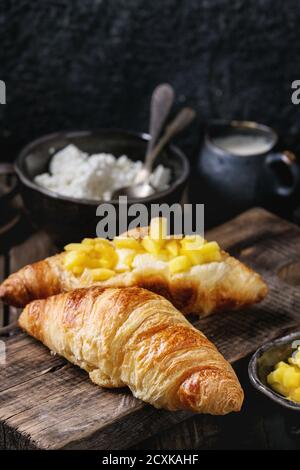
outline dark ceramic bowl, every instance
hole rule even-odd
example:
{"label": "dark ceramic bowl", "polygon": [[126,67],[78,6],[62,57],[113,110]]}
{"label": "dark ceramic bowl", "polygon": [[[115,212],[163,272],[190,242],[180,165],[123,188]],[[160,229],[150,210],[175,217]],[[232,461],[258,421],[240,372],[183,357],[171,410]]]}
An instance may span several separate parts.
{"label": "dark ceramic bowl", "polygon": [[16,176],[14,173],[14,168],[12,164],[6,163],[0,163],[0,210],[4,209],[12,198],[16,195],[18,188],[18,181]]}
{"label": "dark ceramic bowl", "polygon": [[[58,245],[72,241],[77,241],[87,236],[95,236],[96,226],[101,217],[96,217],[96,209],[102,201],[98,201],[83,199],[77,199],[60,195],[39,186],[34,181],[34,177],[48,170],[49,161],[55,153],[72,142],[82,150],[90,154],[104,152],[118,156],[125,154],[132,160],[144,159],[147,142],[150,137],[146,134],[138,134],[120,130],[99,130],[99,131],[65,132],[45,136],[33,142],[24,148],[16,160],[15,168],[21,183],[21,192],[25,207],[35,225],[46,230],[51,237]],[[146,198],[135,200],[128,200],[128,206],[134,203],[141,202],[149,206],[154,203],[159,204],[166,203],[171,204],[180,202],[187,180],[189,172],[189,164],[187,158],[177,147],[170,145],[159,156],[156,164],[162,163],[171,170],[171,183],[169,188]],[[110,201],[116,209],[118,214],[118,201]]]}
{"label": "dark ceramic bowl", "polygon": [[300,411],[300,404],[290,400],[275,392],[267,383],[267,376],[274,368],[275,364],[281,361],[286,361],[296,349],[291,347],[293,342],[299,340],[299,346],[300,344],[300,332],[295,332],[278,339],[268,342],[257,350],[250,360],[248,368],[249,377],[252,384],[256,389],[267,396],[278,404],[291,410]]}

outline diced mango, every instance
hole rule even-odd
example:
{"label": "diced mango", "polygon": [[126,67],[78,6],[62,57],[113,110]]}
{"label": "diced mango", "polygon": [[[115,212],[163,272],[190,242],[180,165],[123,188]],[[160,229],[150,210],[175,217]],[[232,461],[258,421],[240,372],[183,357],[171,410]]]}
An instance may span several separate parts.
{"label": "diced mango", "polygon": [[160,241],[158,240],[153,240],[153,239],[149,237],[145,237],[142,241],[141,243],[144,249],[148,252],[152,254],[159,254],[161,247]]}
{"label": "diced mango", "polygon": [[133,253],[130,253],[126,256],[124,260],[124,264],[125,264],[130,268],[134,259],[136,255],[136,252],[131,252]]}
{"label": "diced mango", "polygon": [[71,243],[65,247],[66,252],[64,260],[64,264],[67,269],[73,272],[77,276],[81,275],[85,269],[89,270],[100,269],[113,269],[116,265],[118,261],[118,256],[115,248],[110,241],[100,238],[90,239],[86,238],[80,243]]}
{"label": "diced mango", "polygon": [[214,262],[218,262],[221,261],[222,257],[221,253],[218,251],[208,254],[204,254],[204,255],[200,252],[202,256],[202,264]]}
{"label": "diced mango", "polygon": [[81,275],[83,272],[85,268],[82,266],[74,266],[72,269],[73,274],[77,275]]}
{"label": "diced mango", "polygon": [[126,238],[115,237],[114,239],[114,243],[117,248],[122,249],[122,248],[131,249],[138,251],[142,250],[141,249],[141,245],[136,239],[128,237]]}
{"label": "diced mango", "polygon": [[278,362],[275,366],[275,370],[278,369],[285,368],[289,368],[289,365],[283,361]]}
{"label": "diced mango", "polygon": [[300,386],[300,369],[298,373],[292,366],[289,368],[284,370],[283,379],[283,386],[287,388],[295,388],[299,386]]}
{"label": "diced mango", "polygon": [[194,265],[199,265],[204,263],[205,259],[203,255],[197,250],[181,250],[180,253],[185,255],[189,258],[190,262]]}
{"label": "diced mango", "polygon": [[278,370],[275,370],[268,374],[267,378],[267,382],[271,385],[272,385],[277,382],[281,381],[282,379],[283,374],[281,369],[279,375],[277,371]]}
{"label": "diced mango", "polygon": [[204,238],[199,235],[186,235],[181,241],[181,245],[182,249],[187,250],[198,250],[202,248],[205,242]]}
{"label": "diced mango", "polygon": [[207,242],[201,247],[201,251],[200,249],[202,255],[209,255],[213,253],[221,251],[220,250],[220,248],[217,242]]}
{"label": "diced mango", "polygon": [[293,363],[295,357],[298,353],[296,355],[288,359],[288,363],[281,361],[276,364],[274,370],[268,374],[267,379],[268,384],[277,392],[288,398],[297,402],[300,402],[300,369],[297,364]]}
{"label": "diced mango", "polygon": [[113,245],[112,244],[110,240],[103,238],[102,238],[99,237],[94,239],[94,243],[96,244],[101,243],[99,244],[105,245],[109,247]]}
{"label": "diced mango", "polygon": [[183,271],[187,271],[191,266],[191,264],[187,256],[181,255],[183,256],[178,256],[169,261],[169,268],[171,273],[173,274],[178,273]]}
{"label": "diced mango", "polygon": [[167,227],[167,218],[158,217],[156,218],[151,219],[150,226],[149,234],[151,239],[154,240],[158,241],[159,240],[163,245],[165,241],[166,241],[168,232]]}
{"label": "diced mango", "polygon": [[97,243],[96,241],[93,247],[93,251],[94,251],[97,253],[104,253],[109,251],[110,252],[115,251],[115,247],[111,244],[112,243],[106,244],[101,241],[98,241]]}
{"label": "diced mango", "polygon": [[[64,262],[66,269],[71,271],[77,276],[81,275],[86,268],[87,273],[96,270],[115,270],[118,264],[118,272],[123,272],[132,268],[132,264],[135,257],[138,253],[145,252],[152,254],[158,259],[166,262],[170,262],[170,271],[173,273],[189,270],[191,266],[221,260],[219,245],[215,242],[206,243],[204,239],[198,235],[187,236],[183,238],[167,237],[167,220],[163,218],[153,218],[150,224],[150,235],[145,237],[142,241],[129,237],[115,237],[113,243],[103,238],[87,238],[83,239],[82,243],[71,243],[65,246],[66,253]],[[118,250],[129,250],[133,252],[126,259],[119,262]]]}
{"label": "diced mango", "polygon": [[289,392],[281,383],[275,382],[272,386],[273,389],[278,393],[282,395],[287,397],[289,393]]}
{"label": "diced mango", "polygon": [[104,248],[103,246],[96,250],[97,254],[96,260],[98,258],[102,267],[114,268],[118,261],[118,256],[116,250],[111,246],[107,246]]}
{"label": "diced mango", "polygon": [[179,252],[179,241],[178,241],[174,239],[168,241],[167,240],[165,248],[168,253],[169,253],[171,257],[175,257],[178,256]]}
{"label": "diced mango", "polygon": [[87,246],[80,243],[70,243],[64,247],[65,251],[78,251],[89,252],[90,248]]}
{"label": "diced mango", "polygon": [[85,267],[94,269],[95,268],[108,268],[113,267],[110,261],[104,258],[90,258],[86,261],[85,266]]}
{"label": "diced mango", "polygon": [[108,269],[103,268],[99,268],[97,269],[91,269],[90,272],[91,277],[93,281],[97,282],[98,281],[104,281],[114,276],[115,275],[115,271]]}
{"label": "diced mango", "polygon": [[64,260],[64,264],[67,269],[71,270],[75,267],[79,265],[80,266],[84,266],[88,259],[87,255],[83,252],[77,251],[69,251],[71,252],[66,252],[66,254]]}
{"label": "diced mango", "polygon": [[297,387],[296,389],[292,391],[289,398],[292,400],[297,401],[295,402],[300,402],[300,387]]}
{"label": "diced mango", "polygon": [[171,258],[167,250],[165,249],[161,249],[157,255],[155,255],[156,258],[163,261],[169,261],[172,257]]}
{"label": "diced mango", "polygon": [[216,261],[220,261],[222,258],[219,246],[216,242],[206,242],[201,236],[195,235],[197,236],[193,236],[185,237],[180,243],[181,246],[180,251],[180,255],[184,255],[188,257],[190,261],[193,265],[198,265],[212,262]]}
{"label": "diced mango", "polygon": [[82,244],[86,246],[93,246],[95,241],[95,239],[91,238],[84,238],[81,243]]}

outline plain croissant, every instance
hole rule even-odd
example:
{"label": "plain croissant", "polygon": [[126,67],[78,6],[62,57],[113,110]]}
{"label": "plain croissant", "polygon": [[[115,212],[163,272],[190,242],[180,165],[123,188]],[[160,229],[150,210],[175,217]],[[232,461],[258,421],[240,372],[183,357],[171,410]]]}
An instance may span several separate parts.
{"label": "plain croissant", "polygon": [[240,410],[243,400],[243,391],[232,368],[203,333],[194,328],[177,309],[163,297],[141,288],[110,288],[92,287],[50,297],[45,300],[37,300],[27,305],[19,319],[20,326],[51,349],[87,371],[93,382],[104,387],[129,387],[134,396],[157,407],[172,410],[184,409],[202,413],[223,414]]}
{"label": "plain croissant", "polygon": [[[97,285],[108,287],[121,287],[136,286],[145,288],[162,295],[170,301],[185,314],[195,313],[203,316],[215,312],[231,309],[238,309],[262,300],[269,290],[260,275],[222,250],[220,262],[212,262],[194,267],[188,271],[172,275],[166,270],[156,264],[143,263],[128,272],[118,273],[106,281],[95,282],[90,279],[77,277],[65,268],[64,263],[66,252],[59,254],[25,267],[8,277],[0,286],[0,299],[11,305],[22,307],[33,300],[47,297],[54,294],[70,291],[76,288]],[[128,233],[129,237],[142,239],[148,234],[148,226]]]}

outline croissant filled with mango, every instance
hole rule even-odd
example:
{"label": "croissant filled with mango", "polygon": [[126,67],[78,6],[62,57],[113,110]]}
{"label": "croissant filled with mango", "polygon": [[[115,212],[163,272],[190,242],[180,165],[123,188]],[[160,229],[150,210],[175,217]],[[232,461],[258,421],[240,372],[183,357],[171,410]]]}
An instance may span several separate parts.
{"label": "croissant filled with mango", "polygon": [[198,235],[181,237],[166,237],[165,219],[152,219],[150,226],[134,230],[111,241],[99,238],[85,239],[80,243],[71,243],[65,247],[65,251],[59,254],[25,267],[8,277],[0,287],[0,298],[6,303],[16,306],[24,306],[31,301],[77,288],[98,285],[108,287],[118,287],[139,286],[160,294],[168,299],[185,314],[195,313],[201,315],[207,315],[213,312],[240,308],[262,300],[267,292],[267,287],[260,275],[223,251],[216,242],[208,242]]}
{"label": "croissant filled with mango", "polygon": [[139,288],[111,288],[91,287],[53,296],[43,300],[36,300],[26,306],[19,319],[20,326],[31,335],[41,341],[52,350],[87,371],[91,380],[102,387],[121,387],[128,386],[136,397],[156,407],[171,410],[185,409],[196,412],[215,414],[223,414],[240,410],[243,400],[243,391],[231,366],[204,335],[190,324],[185,317],[164,298],[152,292]]}

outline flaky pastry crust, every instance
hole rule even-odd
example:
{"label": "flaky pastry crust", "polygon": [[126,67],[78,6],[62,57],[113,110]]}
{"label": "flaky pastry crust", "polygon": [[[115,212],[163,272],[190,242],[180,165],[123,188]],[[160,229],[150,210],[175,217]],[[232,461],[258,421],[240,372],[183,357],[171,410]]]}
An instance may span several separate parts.
{"label": "flaky pastry crust", "polygon": [[[169,300],[186,315],[193,313],[205,316],[215,312],[238,309],[260,301],[266,296],[268,289],[260,275],[239,261],[223,251],[221,261],[209,263],[193,267],[188,271],[171,275],[167,269],[158,269],[154,266],[142,265],[124,273],[117,274],[108,280],[95,283],[86,279],[83,281],[65,269],[64,262],[65,252],[59,254],[25,267],[8,277],[0,287],[0,298],[6,303],[19,307],[23,307],[30,301],[78,288],[96,285],[107,287],[123,287],[136,286],[146,288],[163,296]],[[148,227],[127,232],[129,237],[142,238],[148,233]]]}
{"label": "flaky pastry crust", "polygon": [[50,297],[45,300],[37,300],[27,305],[19,319],[20,326],[27,332],[42,342],[52,350],[88,372],[91,380],[102,387],[129,387],[134,396],[156,407],[171,410],[183,409],[197,412],[223,415],[232,411],[239,411],[243,401],[243,391],[232,368],[203,333],[194,328],[172,304],[164,298],[154,293],[141,288],[110,288],[92,287]]}

